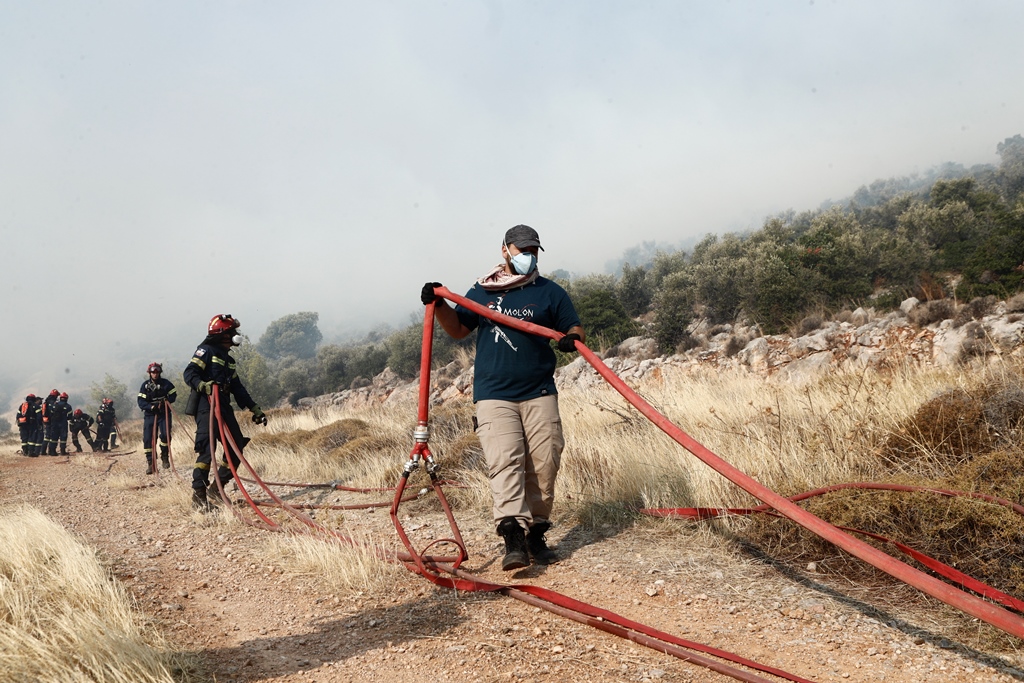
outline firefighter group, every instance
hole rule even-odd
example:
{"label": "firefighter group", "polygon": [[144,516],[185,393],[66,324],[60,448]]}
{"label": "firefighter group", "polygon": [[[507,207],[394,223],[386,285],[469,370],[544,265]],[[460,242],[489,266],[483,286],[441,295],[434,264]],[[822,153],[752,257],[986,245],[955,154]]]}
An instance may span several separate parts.
{"label": "firefighter group", "polygon": [[[119,431],[113,399],[103,397],[95,417],[71,406],[68,393],[53,389],[45,399],[34,394],[28,394],[19,408],[16,419],[21,439],[21,454],[30,457],[68,455],[67,441],[69,434],[76,453],[84,452],[78,437],[82,435],[93,452],[107,452],[116,448]],[[153,432],[158,433],[161,462],[165,469],[169,467],[168,437],[171,423],[169,404],[176,400],[176,390],[173,384],[162,377],[162,364],[153,362],[147,369],[148,379],[141,386],[138,395],[138,404],[144,415],[143,440],[147,463],[152,469]],[[93,438],[92,431],[94,424],[97,433]]]}
{"label": "firefighter group", "polygon": [[[76,453],[83,451],[79,438],[80,433],[94,452],[105,451],[116,448],[118,432],[115,410],[112,399],[108,398],[103,399],[95,418],[79,409],[72,409],[67,393],[53,389],[45,399],[32,394],[26,396],[18,411],[16,419],[21,439],[21,453],[30,457],[63,455],[68,455],[67,444],[69,432]],[[96,435],[93,439],[91,428],[96,424]]]}
{"label": "firefighter group", "polygon": [[[238,321],[229,314],[213,316],[207,327],[207,335],[194,353],[183,375],[191,390],[185,413],[196,418],[195,451],[197,455],[192,477],[193,503],[196,508],[209,509],[210,503],[221,499],[223,488],[234,475],[226,462],[219,466],[215,482],[210,483],[211,465],[218,437],[209,430],[211,412],[215,412],[220,425],[230,436],[236,453],[228,449],[232,464],[238,465],[240,452],[249,440],[242,435],[230,403],[232,397],[238,406],[251,411],[253,423],[267,425],[266,416],[241,383],[229,350],[241,343]],[[73,410],[67,393],[53,389],[45,399],[34,394],[28,394],[19,409],[16,418],[21,440],[21,454],[29,457],[69,455],[67,443],[69,431],[76,454],[84,451],[78,437],[82,435],[93,452],[108,452],[116,448],[119,431],[114,402],[111,398],[103,398],[95,418],[79,408]],[[136,402],[143,415],[143,447],[147,474],[155,474],[157,454],[163,470],[171,467],[169,447],[172,422],[171,404],[177,399],[177,390],[173,383],[162,376],[162,364],[155,362],[147,366],[147,378],[140,387]]]}

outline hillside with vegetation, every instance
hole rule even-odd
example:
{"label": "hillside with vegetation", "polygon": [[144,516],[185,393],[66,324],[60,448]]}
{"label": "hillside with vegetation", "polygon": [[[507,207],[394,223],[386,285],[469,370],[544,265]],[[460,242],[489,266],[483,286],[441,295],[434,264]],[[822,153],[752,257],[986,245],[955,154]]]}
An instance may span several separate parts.
{"label": "hillside with vegetation", "polygon": [[[847,199],[802,213],[788,212],[767,218],[761,228],[747,233],[709,234],[690,250],[658,252],[643,263],[623,263],[620,273],[569,277],[562,270],[550,275],[570,291],[593,348],[603,350],[637,334],[654,338],[660,353],[668,355],[696,346],[692,332],[697,325],[743,324],[762,334],[793,333],[863,306],[881,312],[896,310],[909,296],[927,302],[949,299],[954,306],[989,297],[1007,300],[1021,289],[1024,276],[1024,137],[1018,134],[997,144],[1000,165],[967,167],[950,163],[917,177],[880,180],[857,190]],[[419,370],[421,322],[396,331],[374,332],[351,344],[323,344],[316,312],[298,312],[273,322],[256,343],[246,342],[237,353],[241,374],[260,404],[296,403],[300,398],[367,386],[386,366],[403,379],[412,379]],[[470,352],[469,341],[456,342],[442,334],[435,335],[434,364],[441,367]]]}
{"label": "hillside with vegetation", "polygon": [[[174,423],[174,469],[143,475],[140,420],[124,417],[121,451],[56,458],[22,458],[16,436],[0,436],[0,490],[9,504],[0,514],[3,639],[9,659],[4,680],[329,681],[459,678],[489,680],[708,680],[706,672],[507,600],[435,588],[371,551],[399,547],[387,506],[410,452],[422,328],[418,324],[346,345],[324,344],[315,311],[283,316],[236,353],[246,383],[271,416],[265,428],[240,420],[250,441],[244,455],[280,496],[305,509],[327,529],[356,539],[355,547],[303,531],[284,511],[262,501],[263,511],[290,533],[271,534],[226,507],[207,515],[192,509],[189,490],[194,424],[184,416]],[[1024,293],[1018,292],[1024,255],[1024,138],[1002,142],[999,168],[944,168],[925,179],[878,182],[813,213],[772,217],[750,235],[709,236],[691,250],[659,254],[648,263],[623,265],[621,274],[563,278],[591,335],[589,344],[654,407],[729,464],[784,496],[863,481],[876,488],[841,488],[800,504],[829,523],[859,530],[880,550],[911,547],[1017,598],[1024,595],[1024,529],[1018,512],[1024,491],[1019,455],[1024,445]],[[1024,679],[1022,641],[926,597],[786,520],[767,515],[685,520],[653,517],[649,508],[748,508],[760,502],[692,456],[637,412],[578,359],[565,358],[558,378],[566,436],[551,533],[563,561],[508,576],[495,563],[503,547],[493,534],[486,471],[469,396],[473,349],[438,333],[435,337],[436,392],[430,414],[431,446],[470,556],[464,567],[496,581],[526,582],[557,590],[636,620],[819,680],[1000,682]],[[426,487],[403,507],[400,519],[418,548],[446,537],[449,522]],[[92,393],[128,400],[127,389],[108,376]]]}

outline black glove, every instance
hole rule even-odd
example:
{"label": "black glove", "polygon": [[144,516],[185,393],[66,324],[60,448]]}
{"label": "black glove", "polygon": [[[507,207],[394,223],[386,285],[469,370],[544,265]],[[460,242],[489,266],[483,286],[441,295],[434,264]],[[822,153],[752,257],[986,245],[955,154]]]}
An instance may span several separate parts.
{"label": "black glove", "polygon": [[434,292],[434,287],[440,287],[443,285],[438,282],[428,282],[423,287],[421,291],[421,301],[424,306],[434,302],[437,298],[436,294]]}
{"label": "black glove", "polygon": [[575,344],[576,341],[581,341],[580,335],[575,333],[571,333],[564,336],[557,341],[557,348],[564,353],[569,353],[577,351]]}

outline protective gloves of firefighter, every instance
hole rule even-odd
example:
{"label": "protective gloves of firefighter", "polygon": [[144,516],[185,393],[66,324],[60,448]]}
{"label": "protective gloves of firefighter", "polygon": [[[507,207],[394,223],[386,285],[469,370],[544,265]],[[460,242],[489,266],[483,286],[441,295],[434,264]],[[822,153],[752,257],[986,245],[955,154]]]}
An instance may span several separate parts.
{"label": "protective gloves of firefighter", "polygon": [[259,407],[254,405],[251,409],[252,413],[252,422],[256,424],[261,424],[265,426],[267,423],[267,418],[264,412]]}
{"label": "protective gloves of firefighter", "polygon": [[433,288],[444,286],[438,282],[430,282],[425,283],[421,291],[421,301],[424,306],[434,302],[437,298]]}
{"label": "protective gloves of firefighter", "polygon": [[213,387],[215,383],[211,380],[207,381],[202,381],[197,385],[196,390],[201,393],[208,394],[212,394]]}
{"label": "protective gloves of firefighter", "polygon": [[564,353],[568,353],[575,352],[576,350],[575,342],[581,340],[580,334],[572,333],[564,336],[557,341],[557,346],[560,351]]}

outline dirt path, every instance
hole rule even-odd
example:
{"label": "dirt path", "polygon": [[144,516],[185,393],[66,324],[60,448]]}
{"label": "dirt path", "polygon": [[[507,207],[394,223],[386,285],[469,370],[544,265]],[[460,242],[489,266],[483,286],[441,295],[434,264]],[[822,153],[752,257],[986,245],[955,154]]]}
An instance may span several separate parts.
{"label": "dirt path", "polygon": [[[141,453],[112,459],[0,456],[0,494],[6,503],[28,503],[43,510],[100,551],[116,576],[182,649],[199,653],[216,682],[469,681],[725,681],[730,679],[508,598],[442,590],[407,572],[398,573],[391,589],[374,595],[333,592],[312,576],[298,575],[265,559],[270,533],[185,512],[184,508],[157,504],[162,488],[125,489],[124,482],[143,482]],[[1024,681],[1019,655],[993,655],[942,639],[932,614],[943,613],[934,601],[919,601],[920,610],[896,617],[873,609],[862,600],[917,603],[913,594],[880,596],[851,585],[836,593],[812,574],[780,568],[722,548],[709,551],[707,533],[682,534],[666,523],[593,533],[560,525],[549,535],[568,557],[556,566],[528,569],[509,577],[494,568],[499,542],[484,520],[460,520],[471,556],[465,568],[493,579],[539,584],[675,634],[821,681]],[[346,513],[346,528],[375,533],[386,542],[396,537],[385,510]],[[431,501],[416,507],[416,541],[449,535]],[[186,488],[185,484],[163,475],[162,485]]]}

